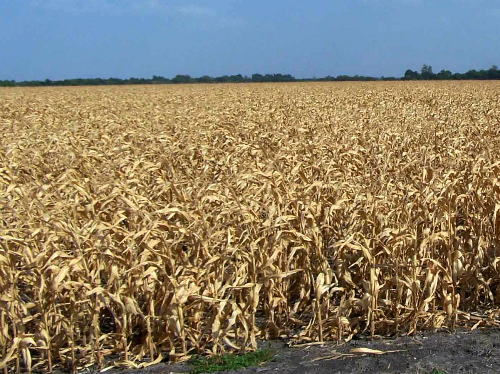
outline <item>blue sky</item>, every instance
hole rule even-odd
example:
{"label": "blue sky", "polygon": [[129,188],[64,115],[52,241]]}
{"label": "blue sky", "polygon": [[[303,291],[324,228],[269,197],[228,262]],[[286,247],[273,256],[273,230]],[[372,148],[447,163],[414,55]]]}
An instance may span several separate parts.
{"label": "blue sky", "polygon": [[288,73],[298,77],[355,74],[377,76],[402,76],[407,68],[419,70],[423,63],[431,65],[436,73],[444,68],[457,72],[500,65],[500,0],[318,0],[314,1],[212,0],[0,0],[0,79],[56,79],[96,77],[150,77],[155,74],[170,77],[180,74],[220,76],[225,74]]}

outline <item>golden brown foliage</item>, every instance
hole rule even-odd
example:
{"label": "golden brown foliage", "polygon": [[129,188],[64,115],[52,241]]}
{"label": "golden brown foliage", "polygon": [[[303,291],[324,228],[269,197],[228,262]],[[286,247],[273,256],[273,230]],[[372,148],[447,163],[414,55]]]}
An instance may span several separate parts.
{"label": "golden brown foliage", "polygon": [[497,324],[500,299],[500,84],[494,83],[378,83],[360,83],[12,89],[0,90],[0,368],[18,370],[22,367],[50,370],[57,364],[70,369],[96,363],[102,366],[104,357],[119,354],[118,364],[131,366],[152,363],[168,351],[171,359],[184,359],[194,352],[217,353],[256,347],[256,339],[287,336],[302,342],[332,339],[348,339],[357,333],[388,334],[467,324],[472,327]]}

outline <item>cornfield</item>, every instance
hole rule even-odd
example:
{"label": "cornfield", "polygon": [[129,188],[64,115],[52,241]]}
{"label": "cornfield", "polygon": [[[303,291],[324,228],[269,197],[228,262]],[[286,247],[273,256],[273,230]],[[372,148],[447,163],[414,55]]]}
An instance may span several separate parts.
{"label": "cornfield", "polygon": [[0,367],[4,372],[74,370],[93,365],[144,367],[164,359],[185,360],[193,354],[215,354],[256,349],[258,340],[285,337],[297,342],[347,340],[358,334],[385,336],[428,330],[500,326],[500,83],[377,82],[373,83],[321,83],[0,89]]}

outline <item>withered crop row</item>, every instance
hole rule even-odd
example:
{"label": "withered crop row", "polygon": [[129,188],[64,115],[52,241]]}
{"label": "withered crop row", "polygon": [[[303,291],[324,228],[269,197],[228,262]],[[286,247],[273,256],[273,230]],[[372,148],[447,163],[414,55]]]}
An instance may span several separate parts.
{"label": "withered crop row", "polygon": [[111,356],[115,365],[146,366],[168,356],[173,360],[185,359],[194,353],[218,353],[256,348],[258,339],[284,336],[297,341],[346,340],[357,334],[381,335],[466,326],[473,328],[499,325],[500,281],[500,84],[494,82],[456,83],[367,83],[228,85],[10,89],[0,89],[0,369],[7,371],[70,369],[96,364],[103,366]]}

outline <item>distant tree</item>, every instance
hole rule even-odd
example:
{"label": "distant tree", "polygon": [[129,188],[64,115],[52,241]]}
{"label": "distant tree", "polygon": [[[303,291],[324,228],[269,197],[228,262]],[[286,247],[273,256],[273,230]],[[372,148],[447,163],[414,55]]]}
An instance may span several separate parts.
{"label": "distant tree", "polygon": [[215,78],[215,81],[219,83],[229,83],[230,81],[230,77],[228,75],[225,75]]}
{"label": "distant tree", "polygon": [[463,75],[465,79],[478,79],[479,77],[479,75],[477,71],[478,70],[472,69],[463,74]]}
{"label": "distant tree", "polygon": [[159,76],[153,75],[151,82],[155,84],[160,84],[169,83],[170,81],[170,79],[168,79],[162,76]]}
{"label": "distant tree", "polygon": [[265,74],[263,77],[263,81],[266,82],[272,82],[273,80],[273,75],[269,74]]}
{"label": "distant tree", "polygon": [[500,79],[500,71],[496,65],[492,65],[492,66],[488,71],[487,76],[488,74],[488,79]]}
{"label": "distant tree", "polygon": [[203,83],[213,83],[214,81],[215,80],[211,77],[207,75],[205,75],[197,79],[198,82]]}
{"label": "distant tree", "polygon": [[444,80],[449,80],[453,79],[453,74],[448,70],[441,70],[436,76],[437,79]]}
{"label": "distant tree", "polygon": [[330,75],[327,76],[319,79],[319,80],[324,81],[335,81],[335,77]]}
{"label": "distant tree", "polygon": [[110,78],[106,80],[109,85],[121,85],[125,84],[125,81],[119,78]]}
{"label": "distant tree", "polygon": [[263,75],[259,74],[252,74],[252,79],[251,77],[252,82],[262,82],[264,78]]}
{"label": "distant tree", "polygon": [[5,87],[11,87],[16,86],[16,82],[13,80],[0,80],[0,86]]}
{"label": "distant tree", "polygon": [[240,83],[244,81],[244,79],[242,75],[240,74],[236,74],[238,75],[234,75],[230,76],[230,82]]}
{"label": "distant tree", "polygon": [[182,83],[191,83],[192,81],[192,79],[190,75],[176,75],[172,80],[172,82],[177,84]]}
{"label": "distant tree", "polygon": [[341,75],[337,76],[336,80],[339,81],[349,81],[350,79],[351,78],[347,75]]}
{"label": "distant tree", "polygon": [[417,71],[413,71],[409,69],[405,72],[403,79],[406,80],[416,80],[420,79],[420,76],[418,72]]}
{"label": "distant tree", "polygon": [[425,64],[424,64],[421,69],[421,75],[422,79],[433,79],[435,78],[435,74],[433,73],[432,66]]}

